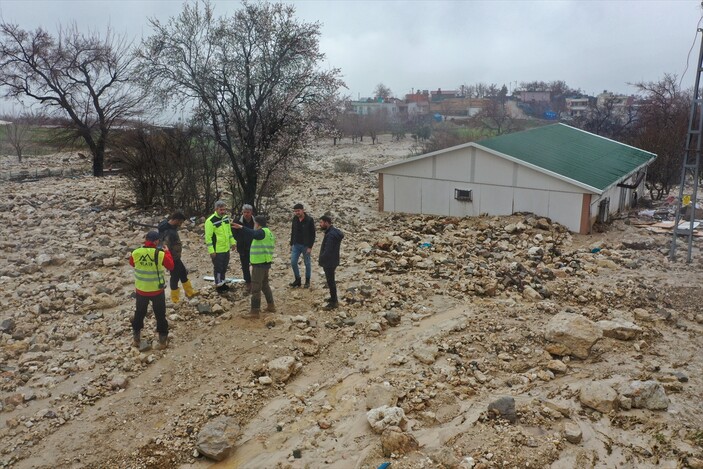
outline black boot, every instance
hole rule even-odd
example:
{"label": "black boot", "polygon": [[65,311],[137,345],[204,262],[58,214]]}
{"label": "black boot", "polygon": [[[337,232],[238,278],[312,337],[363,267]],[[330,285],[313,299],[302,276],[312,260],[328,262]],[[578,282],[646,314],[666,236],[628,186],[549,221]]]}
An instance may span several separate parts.
{"label": "black boot", "polygon": [[133,330],[133,345],[135,348],[139,348],[141,343],[141,331],[139,330]]}
{"label": "black boot", "polygon": [[306,279],[304,286],[304,288],[310,288],[310,279]]}
{"label": "black boot", "polygon": [[291,287],[299,287],[302,285],[301,281],[301,277],[295,277],[295,280],[291,283],[288,285]]}
{"label": "black boot", "polygon": [[158,340],[157,350],[162,350],[167,348],[169,344],[169,340],[168,333],[159,333]]}

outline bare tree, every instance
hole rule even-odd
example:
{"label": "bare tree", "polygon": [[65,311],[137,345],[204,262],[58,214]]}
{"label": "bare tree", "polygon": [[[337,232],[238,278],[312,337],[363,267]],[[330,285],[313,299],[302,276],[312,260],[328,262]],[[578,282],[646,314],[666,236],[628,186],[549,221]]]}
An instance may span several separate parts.
{"label": "bare tree", "polygon": [[9,124],[6,125],[6,137],[8,144],[12,147],[16,154],[20,163],[22,162],[23,155],[25,151],[30,144],[30,130],[32,123],[31,118],[25,114],[13,116]]}
{"label": "bare tree", "polygon": [[229,157],[237,190],[234,201],[259,205],[262,195],[270,194],[275,188],[276,175],[289,169],[318,130],[327,113],[336,112],[337,92],[342,84],[338,70],[321,71],[317,68],[325,56],[319,51],[320,27],[318,23],[301,23],[294,18],[294,6],[282,4],[244,4],[233,16],[216,18],[209,3],[184,4],[181,14],[165,23],[153,19],[149,21],[155,33],[144,41],[139,52],[144,83],[164,104],[176,100],[195,104],[196,112],[207,120],[216,142]]}
{"label": "bare tree", "polygon": [[648,167],[647,176],[647,183],[652,199],[661,199],[664,195],[668,195],[674,185],[678,183],[681,173],[691,100],[691,94],[680,89],[676,75],[670,74],[665,74],[664,78],[656,82],[642,82],[634,84],[644,96],[638,109],[636,124],[636,134],[632,140],[633,145],[658,155],[657,159]]}
{"label": "bare tree", "polygon": [[462,96],[469,98],[476,99],[480,99],[485,98],[491,96],[491,92],[498,90],[497,85],[493,84],[486,84],[481,82],[471,85],[461,85],[460,88]]}
{"label": "bare tree", "polygon": [[380,111],[373,112],[367,115],[363,116],[362,123],[365,130],[364,133],[369,135],[372,140],[372,144],[377,143],[378,137],[379,134],[388,129],[388,113],[384,110],[378,110]]}
{"label": "bare tree", "polygon": [[28,98],[39,103],[46,114],[64,115],[70,119],[70,129],[74,138],[81,140],[89,147],[93,157],[93,176],[103,176],[104,155],[110,131],[113,127],[136,115],[143,95],[132,85],[132,60],[129,45],[124,39],[115,36],[109,29],[103,38],[97,33],[86,35],[79,32],[75,24],[69,27],[61,28],[56,38],[41,28],[34,31],[26,31],[13,24],[2,22],[0,26],[0,84],[6,91],[5,96],[20,100]]}
{"label": "bare tree", "polygon": [[601,100],[601,103],[589,108],[587,112],[582,116],[576,118],[574,122],[575,126],[592,133],[620,141],[628,140],[633,126],[636,120],[636,113],[632,104],[622,105],[619,97],[613,96]]}
{"label": "bare tree", "polygon": [[494,135],[500,135],[511,132],[516,130],[516,124],[515,120],[508,110],[505,102],[499,98],[495,98],[486,101],[486,105],[482,109],[473,119],[478,126],[489,131]]}
{"label": "bare tree", "polygon": [[342,129],[343,134],[351,138],[353,143],[356,143],[356,140],[359,139],[363,142],[364,127],[362,124],[363,117],[353,112],[346,112],[342,117],[340,125]]}
{"label": "bare tree", "polygon": [[383,98],[384,100],[392,97],[393,95],[391,89],[382,83],[378,83],[380,84],[376,85],[374,93],[375,97],[379,98]]}

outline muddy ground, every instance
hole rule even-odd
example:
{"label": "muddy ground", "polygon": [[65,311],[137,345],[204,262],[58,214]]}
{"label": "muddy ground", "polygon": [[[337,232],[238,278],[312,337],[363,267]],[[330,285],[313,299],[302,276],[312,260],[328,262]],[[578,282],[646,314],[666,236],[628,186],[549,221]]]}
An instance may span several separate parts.
{"label": "muddy ground", "polygon": [[[52,176],[0,183],[0,468],[376,468],[389,461],[392,468],[652,468],[703,467],[701,262],[703,257],[696,246],[693,263],[667,261],[670,235],[647,232],[635,215],[615,220],[606,232],[582,237],[531,214],[467,219],[377,213],[376,177],[367,169],[408,155],[412,143],[384,137],[379,144],[319,142],[270,208],[272,230],[279,237],[271,279],[278,312],[256,320],[241,318],[250,301],[239,288],[222,297],[201,277],[211,274],[200,220],[183,226],[184,260],[201,295],[174,305],[167,301],[172,341],[169,349],[139,351],[131,347],[132,276],[127,257],[143,238],[145,229],[129,222],[154,223],[167,214],[138,211],[122,177]],[[330,211],[345,236],[338,276],[341,304],[337,311],[323,311],[326,294],[322,270],[315,266],[311,289],[292,289],[288,253],[291,206],[300,201],[314,217]],[[599,336],[581,359],[563,348],[549,333],[554,317],[565,312],[594,324],[620,320],[629,333]],[[197,442],[206,425],[219,419],[228,422],[232,447],[227,458],[217,463],[205,457]],[[383,404],[401,408],[405,418],[394,432],[396,445],[372,430],[366,412]],[[3,156],[0,173],[32,168],[84,168],[89,164],[75,155],[29,158],[22,166]],[[646,408],[626,389],[634,382],[649,382],[665,395],[664,408]],[[487,410],[503,396],[514,398],[514,416]],[[272,361],[290,356],[292,376],[276,377]],[[592,400],[583,395],[593,383],[608,391]],[[230,271],[240,277],[238,260],[233,255]],[[156,324],[150,316],[144,333],[148,338]]]}

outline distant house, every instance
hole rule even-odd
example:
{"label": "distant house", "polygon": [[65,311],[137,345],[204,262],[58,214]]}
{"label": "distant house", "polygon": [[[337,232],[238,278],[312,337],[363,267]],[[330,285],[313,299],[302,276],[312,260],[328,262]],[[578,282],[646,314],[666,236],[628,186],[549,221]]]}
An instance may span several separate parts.
{"label": "distant house", "polygon": [[550,218],[575,232],[589,233],[596,221],[607,221],[610,215],[626,208],[642,195],[647,166],[655,159],[657,155],[563,124],[555,124],[457,146],[373,168],[379,178],[379,211],[457,216],[508,215],[518,212],[529,212]]}
{"label": "distant house", "polygon": [[586,115],[588,111],[590,104],[590,99],[587,97],[576,97],[574,98],[566,98],[565,100],[566,114],[570,117],[580,117]]}
{"label": "distant house", "polygon": [[460,90],[444,90],[440,89],[430,92],[430,102],[438,102],[446,99],[453,98],[460,96]]}
{"label": "distant house", "polygon": [[549,104],[551,101],[551,93],[548,91],[519,91],[518,96],[520,101],[526,103],[538,103]]}
{"label": "distant house", "polygon": [[599,108],[611,107],[614,114],[624,116],[626,116],[635,104],[635,100],[633,96],[617,94],[604,90],[605,91],[596,97],[596,103]]}
{"label": "distant house", "polygon": [[369,115],[383,111],[390,117],[396,116],[399,112],[398,104],[393,99],[389,100],[385,100],[381,98],[365,98],[357,101],[352,101],[349,103],[353,111],[359,115]]}
{"label": "distant house", "polygon": [[419,89],[416,93],[406,94],[405,97],[405,102],[407,105],[407,116],[410,118],[421,115],[427,115],[430,111],[429,92],[425,90],[421,92]]}
{"label": "distant house", "polygon": [[490,103],[490,99],[485,99],[461,97],[453,97],[449,98],[446,98],[440,101],[431,101],[429,108],[430,113],[438,113],[445,116],[467,116],[471,117],[476,115]]}

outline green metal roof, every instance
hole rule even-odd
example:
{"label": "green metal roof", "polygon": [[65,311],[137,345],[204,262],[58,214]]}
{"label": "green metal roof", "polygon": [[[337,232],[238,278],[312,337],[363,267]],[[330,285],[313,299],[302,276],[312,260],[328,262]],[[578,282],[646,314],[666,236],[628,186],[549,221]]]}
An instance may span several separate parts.
{"label": "green metal roof", "polygon": [[597,189],[604,190],[656,157],[656,155],[564,124],[555,124],[491,138],[476,142],[477,146],[485,148]]}

